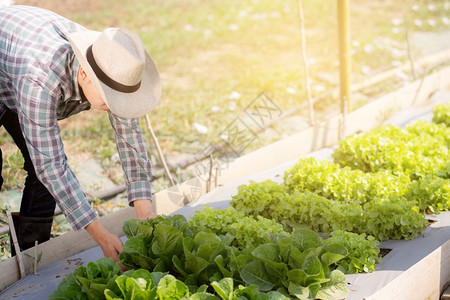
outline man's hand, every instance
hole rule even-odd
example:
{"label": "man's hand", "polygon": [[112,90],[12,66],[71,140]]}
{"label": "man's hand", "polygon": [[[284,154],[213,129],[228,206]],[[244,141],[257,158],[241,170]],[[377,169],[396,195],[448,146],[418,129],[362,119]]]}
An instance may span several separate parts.
{"label": "man's hand", "polygon": [[148,218],[152,219],[158,216],[154,213],[152,205],[150,200],[144,199],[140,200],[136,200],[133,202],[136,213],[138,219],[145,220]]}
{"label": "man's hand", "polygon": [[103,252],[104,256],[112,258],[115,262],[119,262],[119,255],[122,251],[123,244],[119,237],[115,235],[110,233],[102,226],[100,222],[97,219],[91,223],[85,228],[91,236],[100,246]]}
{"label": "man's hand", "polygon": [[[102,250],[105,257],[111,257],[114,261],[118,262],[119,260],[118,255],[122,252],[122,248],[123,244],[119,237],[115,235],[108,232],[101,224],[97,219],[91,223],[85,228],[91,236],[100,246]],[[133,202],[136,213],[138,219],[145,220],[148,218],[155,218],[157,215],[154,213],[152,205],[150,200],[136,200]]]}

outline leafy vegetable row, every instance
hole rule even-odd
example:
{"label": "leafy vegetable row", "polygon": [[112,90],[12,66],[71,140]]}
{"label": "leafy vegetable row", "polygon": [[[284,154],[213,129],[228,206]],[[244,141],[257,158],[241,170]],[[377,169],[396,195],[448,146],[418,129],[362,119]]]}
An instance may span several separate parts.
{"label": "leafy vegetable row", "polygon": [[[314,231],[304,228],[295,230],[291,233],[285,232],[279,223],[260,217],[256,219],[248,217],[232,208],[216,210],[206,206],[203,211],[198,211],[189,222],[181,215],[167,217],[161,216],[147,221],[131,220],[124,223],[124,231],[128,238],[120,255],[120,263],[133,270],[120,274],[120,268],[110,260],[102,259],[79,268],[72,274],[66,277],[53,294],[51,299],[256,299],[342,299],[348,294],[346,277],[343,272],[355,273],[372,271],[376,262],[380,261],[378,243],[373,237],[343,232],[335,232],[330,239],[324,240]],[[252,242],[246,242],[245,236]]]}
{"label": "leafy vegetable row", "polygon": [[443,124],[436,124],[423,121],[419,121],[414,124],[409,126],[405,129],[393,126],[385,126],[379,127],[360,136],[353,135],[340,142],[339,146],[332,155],[335,162],[342,166],[346,166],[366,172],[377,172],[382,170],[386,170],[396,174],[406,174],[413,180],[419,180],[428,176],[438,176],[445,179],[450,179],[450,128]]}
{"label": "leafy vegetable row", "polygon": [[[262,244],[270,243],[274,233],[279,235],[288,237],[290,234],[284,230],[281,224],[258,215],[255,220],[253,217],[246,217],[242,211],[238,211],[232,207],[224,209],[214,209],[208,206],[204,206],[202,211],[197,211],[195,215],[189,219],[190,227],[195,231],[203,231],[212,232],[221,235],[226,235],[234,237],[233,245],[240,249],[249,248],[254,248]],[[322,241],[326,245],[336,244],[349,250],[347,256],[335,263],[335,266],[345,274],[350,274],[362,272],[372,272],[375,268],[375,264],[381,260],[379,253],[378,242],[374,237],[363,234],[359,234],[338,230],[331,233],[331,237]],[[289,210],[289,206],[285,209]]]}
{"label": "leafy vegetable row", "polygon": [[294,166],[287,170],[284,174],[284,185],[289,193],[309,191],[321,196],[341,202],[358,203],[364,204],[375,199],[386,199],[393,196],[404,195],[408,189],[410,182],[410,178],[404,174],[394,175],[389,172],[384,170],[374,173],[366,173],[362,171],[341,166],[328,160],[318,160],[314,158],[300,158]]}
{"label": "leafy vegetable row", "polygon": [[334,230],[344,230],[372,235],[380,240],[405,238],[410,240],[423,232],[426,221],[421,213],[437,213],[450,209],[450,128],[445,125],[449,123],[450,104],[434,107],[433,123],[420,121],[404,129],[393,126],[380,127],[361,136],[354,135],[345,139],[333,154],[336,164],[329,161],[320,161],[313,158],[301,158],[295,166],[285,172],[283,185],[268,181],[240,186],[231,203],[237,209],[248,215],[256,216],[260,215],[280,222],[288,230],[303,225],[327,234]]}
{"label": "leafy vegetable row", "polygon": [[226,209],[214,209],[205,205],[202,210],[196,211],[195,215],[189,219],[190,228],[195,232],[201,231],[214,233],[218,235],[225,235],[233,238],[231,245],[239,249],[253,249],[262,244],[269,243],[272,234],[277,234],[285,236],[290,236],[284,229],[282,225],[273,220],[259,216],[255,218],[247,216],[242,212],[230,207]]}
{"label": "leafy vegetable row", "polygon": [[450,127],[450,103],[448,104],[440,104],[433,107],[433,117],[432,121],[435,123],[440,124],[442,123],[449,127]]}
{"label": "leafy vegetable row", "polygon": [[[58,288],[49,298],[54,300],[59,299],[96,299],[118,300],[122,299],[133,300],[183,299],[188,300],[240,299],[244,300],[249,299],[273,300],[278,299],[289,299],[278,292],[272,291],[267,293],[259,291],[257,286],[253,285],[245,287],[241,285],[235,289],[233,280],[229,278],[222,279],[218,282],[212,282],[209,288],[206,284],[200,287],[194,292],[190,292],[188,286],[168,273],[156,272],[150,272],[144,269],[134,270],[130,270],[120,274],[119,264],[115,263],[109,258],[102,258],[94,262],[89,262],[86,267],[82,266],[76,269],[74,273],[66,276],[60,284]],[[207,292],[208,288],[213,289],[220,298],[213,294]]]}
{"label": "leafy vegetable row", "polygon": [[268,180],[260,183],[252,182],[247,185],[238,186],[238,192],[233,198],[231,205],[238,210],[243,212],[247,215],[260,215],[274,220],[281,223],[288,230],[304,226],[327,235],[336,230],[342,230],[374,236],[377,240],[394,239],[412,239],[422,232],[425,227],[426,221],[413,202],[396,196],[374,199],[364,204],[357,201],[352,202],[340,201],[323,197],[311,192],[302,192],[296,191],[289,193],[284,185]]}
{"label": "leafy vegetable row", "polygon": [[287,236],[279,233],[273,233],[269,235],[269,242],[259,245],[255,248],[240,249],[231,245],[235,237],[230,234],[220,235],[210,232],[192,230],[184,217],[179,214],[172,217],[158,217],[145,222],[138,220],[129,221],[124,226],[124,232],[129,238],[123,247],[123,251],[120,255],[120,261],[126,267],[135,269],[142,268],[152,271],[167,272],[184,282],[190,289],[195,290],[201,285],[227,278],[231,278],[240,285],[256,285],[260,291],[278,291],[286,296],[294,296],[300,293],[312,298],[340,297],[347,292],[345,276],[341,271],[333,270],[335,264],[347,255],[348,251],[345,247],[335,244],[326,245],[315,232],[306,229],[298,230]]}
{"label": "leafy vegetable row", "polygon": [[348,137],[342,142],[332,155],[335,162],[341,166],[346,166],[356,170],[361,170],[365,172],[389,172],[400,177],[409,176],[411,181],[405,193],[398,189],[392,189],[391,185],[388,189],[415,202],[421,212],[432,213],[438,213],[450,209],[450,104],[443,104],[433,107],[433,123],[419,121],[403,129],[392,126],[380,127],[361,136],[353,135]]}
{"label": "leafy vegetable row", "polygon": [[[450,209],[450,180],[433,175],[428,175],[418,180],[411,180],[408,176],[401,172],[396,175],[387,170],[381,170],[377,172],[367,173],[347,167],[341,167],[337,164],[327,160],[323,161],[312,158],[301,158],[294,166],[284,173],[284,185],[289,193],[308,191],[332,200],[362,204],[369,202],[387,202],[391,201],[402,202],[399,197],[407,202],[411,202],[418,207],[420,212],[437,213]],[[406,208],[407,204],[401,204]],[[367,205],[366,209],[371,205]]]}

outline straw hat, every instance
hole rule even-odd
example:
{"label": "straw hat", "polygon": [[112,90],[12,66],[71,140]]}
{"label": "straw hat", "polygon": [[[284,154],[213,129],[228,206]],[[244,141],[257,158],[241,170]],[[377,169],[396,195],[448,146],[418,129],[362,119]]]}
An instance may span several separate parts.
{"label": "straw hat", "polygon": [[136,118],[144,115],[151,111],[159,102],[161,95],[161,86],[159,74],[154,62],[146,51],[140,38],[132,32],[123,28],[108,28],[101,32],[86,30],[76,32],[69,34],[68,38],[78,60],[88,77],[99,92],[109,107],[111,112],[123,118]]}

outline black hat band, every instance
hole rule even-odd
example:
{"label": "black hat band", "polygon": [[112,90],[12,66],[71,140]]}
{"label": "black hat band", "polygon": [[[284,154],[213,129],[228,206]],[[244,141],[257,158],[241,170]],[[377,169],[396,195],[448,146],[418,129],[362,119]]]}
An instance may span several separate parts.
{"label": "black hat band", "polygon": [[132,93],[138,90],[141,84],[140,80],[136,85],[130,86],[122,84],[114,80],[104,73],[101,69],[97,64],[94,58],[92,51],[92,45],[87,48],[86,53],[86,57],[88,62],[92,68],[95,74],[100,81],[109,87],[117,91],[124,93]]}

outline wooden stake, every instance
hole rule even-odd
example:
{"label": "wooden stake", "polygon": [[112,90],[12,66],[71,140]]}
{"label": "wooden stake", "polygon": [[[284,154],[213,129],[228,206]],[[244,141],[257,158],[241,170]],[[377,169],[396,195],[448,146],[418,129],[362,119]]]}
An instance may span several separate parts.
{"label": "wooden stake", "polygon": [[34,261],[33,271],[34,275],[37,275],[37,271],[38,257],[38,253],[37,255],[38,251],[37,252],[38,248],[38,242],[36,239],[34,249],[35,250]]}
{"label": "wooden stake", "polygon": [[172,177],[165,160],[158,141],[156,136],[151,125],[150,119],[149,119],[148,115],[145,115],[146,122],[152,138],[155,144],[158,154],[160,160],[163,165],[164,169],[165,170],[170,182],[172,186],[176,184],[175,183]]}
{"label": "wooden stake", "polygon": [[20,249],[17,237],[15,230],[11,213],[7,208],[6,212],[8,220],[10,231],[11,236],[13,241],[13,245],[16,251],[16,256],[19,266],[20,276],[21,278],[25,277],[25,270],[23,262],[23,257],[21,252]]}
{"label": "wooden stake", "polygon": [[210,155],[209,160],[209,174],[207,183],[206,190],[207,193],[211,191],[212,179],[213,162],[212,155]]}
{"label": "wooden stake", "polygon": [[410,35],[408,29],[406,29],[406,41],[408,56],[410,64],[411,72],[414,80],[417,80],[418,78],[415,68],[414,60],[413,58],[410,40]]}
{"label": "wooden stake", "polygon": [[217,187],[218,183],[218,179],[219,167],[216,167],[215,172],[215,181],[214,186]]}

